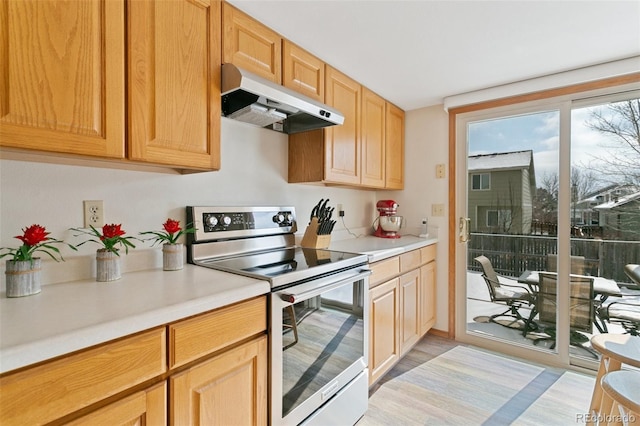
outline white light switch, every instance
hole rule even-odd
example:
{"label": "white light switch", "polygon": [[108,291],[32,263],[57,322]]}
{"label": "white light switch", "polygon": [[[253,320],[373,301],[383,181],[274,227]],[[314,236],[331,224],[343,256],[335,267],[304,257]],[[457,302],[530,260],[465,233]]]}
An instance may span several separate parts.
{"label": "white light switch", "polygon": [[436,217],[437,216],[444,216],[444,204],[432,204],[432,216]]}

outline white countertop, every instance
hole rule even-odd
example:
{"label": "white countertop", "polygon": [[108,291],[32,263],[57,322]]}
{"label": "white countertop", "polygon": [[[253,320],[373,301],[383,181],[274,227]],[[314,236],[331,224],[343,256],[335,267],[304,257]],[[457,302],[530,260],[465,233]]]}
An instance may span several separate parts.
{"label": "white countertop", "polygon": [[[270,292],[269,282],[186,264],[181,271],[163,271],[159,269],[124,273],[121,279],[113,282],[97,282],[93,280],[83,280],[56,284],[44,285],[40,294],[19,298],[8,298],[2,293],[0,300],[0,373],[6,372],[178,320]],[[367,236],[333,242],[328,249],[365,254],[373,262],[436,243],[437,239],[405,235],[398,239],[387,239]]]}
{"label": "white countertop", "polygon": [[0,374],[5,372],[184,318],[270,292],[269,282],[186,264],[182,271],[164,271],[160,269],[125,273],[120,280],[112,282],[99,282],[88,280],[46,285],[39,294],[20,298],[7,298],[3,293],[0,299]]}
{"label": "white countertop", "polygon": [[369,262],[374,262],[433,244],[437,243],[437,238],[433,237],[424,238],[410,235],[403,235],[401,238],[393,239],[374,237],[376,236],[364,236],[357,238],[338,241],[331,243],[329,249],[350,252],[365,254],[369,256]]}

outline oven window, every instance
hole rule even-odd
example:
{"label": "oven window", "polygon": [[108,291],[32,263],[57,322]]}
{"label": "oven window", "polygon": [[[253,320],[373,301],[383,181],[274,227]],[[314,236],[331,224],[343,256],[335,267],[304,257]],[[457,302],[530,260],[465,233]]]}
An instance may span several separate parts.
{"label": "oven window", "polygon": [[350,366],[364,356],[364,323],[363,319],[364,283],[363,280],[348,284],[314,297],[283,308],[283,417],[321,388],[333,380]]}

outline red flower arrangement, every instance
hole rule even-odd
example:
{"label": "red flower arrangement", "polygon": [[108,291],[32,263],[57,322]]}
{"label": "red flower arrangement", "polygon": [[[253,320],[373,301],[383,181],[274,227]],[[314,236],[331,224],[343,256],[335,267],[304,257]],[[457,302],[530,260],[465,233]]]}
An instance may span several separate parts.
{"label": "red flower arrangement", "polygon": [[121,224],[105,224],[102,228],[102,234],[94,227],[90,225],[90,231],[72,228],[73,231],[79,232],[83,234],[89,235],[93,237],[77,245],[79,246],[88,242],[94,242],[103,245],[104,249],[119,256],[117,245],[123,246],[128,255],[128,248],[135,248],[135,245],[129,240],[136,239],[133,237],[123,237],[127,233],[121,229]]}
{"label": "red flower arrangement", "polygon": [[46,228],[37,224],[22,229],[24,235],[14,236],[23,243],[18,249],[2,248],[0,250],[7,250],[7,252],[0,255],[0,259],[11,254],[13,257],[12,261],[32,261],[34,253],[38,252],[42,252],[46,254],[56,261],[64,260],[58,248],[51,244],[65,244],[74,250],[78,250],[74,246],[59,240],[49,237],[50,233],[46,231]]}
{"label": "red flower arrangement", "polygon": [[179,237],[184,234],[193,233],[197,230],[196,229],[187,225],[188,228],[182,229],[179,221],[170,218],[163,224],[164,232],[160,231],[151,231],[141,232],[141,235],[154,235],[152,239],[154,245],[162,242],[168,244],[176,244]]}

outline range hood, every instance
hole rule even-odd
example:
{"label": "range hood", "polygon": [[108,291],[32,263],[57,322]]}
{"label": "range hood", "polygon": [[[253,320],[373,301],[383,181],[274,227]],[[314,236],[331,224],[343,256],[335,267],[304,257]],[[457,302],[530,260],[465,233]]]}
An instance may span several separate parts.
{"label": "range hood", "polygon": [[224,63],[222,67],[222,79],[221,83],[222,99],[222,113],[226,117],[284,133],[291,134],[330,126],[343,124],[345,118],[339,112],[321,103],[296,92],[246,71],[230,63]]}

